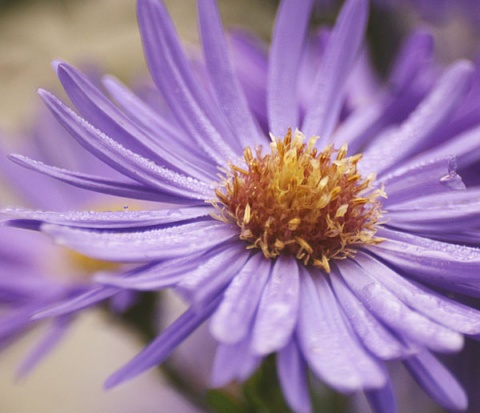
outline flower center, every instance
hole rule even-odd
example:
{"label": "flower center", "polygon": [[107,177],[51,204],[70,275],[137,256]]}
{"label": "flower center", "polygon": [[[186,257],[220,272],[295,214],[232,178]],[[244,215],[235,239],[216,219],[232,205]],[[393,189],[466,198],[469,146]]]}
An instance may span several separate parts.
{"label": "flower center", "polygon": [[267,258],[274,258],[282,254],[294,256],[306,265],[312,265],[330,272],[330,259],[343,259],[354,255],[355,246],[380,243],[382,239],[375,237],[376,225],[382,214],[379,196],[387,197],[381,189],[371,190],[374,174],[363,179],[357,171],[357,164],[362,157],[361,153],[347,158],[347,144],[336,150],[330,144],[320,153],[314,146],[317,138],[310,138],[307,145],[302,132],[289,130],[283,140],[274,139],[270,145],[271,154],[262,155],[262,146],[255,149],[255,156],[248,146],[244,151],[245,167],[230,164],[220,187],[216,190],[217,200],[212,202],[220,213],[214,217],[226,222],[234,222],[240,229],[240,238],[248,243],[248,249],[259,248]]}

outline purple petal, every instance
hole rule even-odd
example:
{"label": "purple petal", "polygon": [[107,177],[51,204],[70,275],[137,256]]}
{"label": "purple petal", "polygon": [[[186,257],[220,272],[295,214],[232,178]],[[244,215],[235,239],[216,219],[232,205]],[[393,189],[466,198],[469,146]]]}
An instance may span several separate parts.
{"label": "purple petal", "polygon": [[461,232],[466,229],[475,228],[480,228],[480,189],[468,189],[465,191],[460,191],[456,193],[441,193],[426,197],[422,197],[408,203],[396,206],[392,206],[388,208],[389,226],[400,228],[403,230],[417,232],[423,231],[429,234],[455,232]]}
{"label": "purple petal", "polygon": [[250,326],[256,311],[267,280],[269,278],[271,269],[271,261],[266,259],[262,253],[255,253],[249,260],[235,277],[228,287],[224,294],[224,298],[218,309],[213,316],[211,321],[210,328],[211,333],[218,341],[228,344],[236,343],[246,336],[249,332]]}
{"label": "purple petal", "polygon": [[389,379],[386,386],[380,389],[376,390],[366,391],[365,394],[369,404],[372,409],[374,413],[395,413],[398,411],[392,384]]}
{"label": "purple petal", "polygon": [[221,297],[216,298],[202,308],[195,312],[191,308],[186,311],[159,336],[155,339],[141,352],[120,369],[109,377],[105,383],[105,388],[111,388],[131,379],[163,362],[179,344],[206,320],[217,307]]}
{"label": "purple petal", "polygon": [[297,413],[307,413],[311,411],[311,407],[306,365],[296,343],[293,339],[277,354],[277,366],[278,374],[283,393],[290,407]]}
{"label": "purple petal", "polygon": [[445,352],[459,351],[463,345],[463,338],[460,334],[434,322],[423,316],[406,305],[380,283],[369,276],[369,272],[352,260],[345,260],[338,267],[344,280],[354,293],[362,302],[366,308],[393,330],[408,337],[413,341],[428,347],[436,351]]}
{"label": "purple petal", "polygon": [[[459,190],[465,188],[455,170],[456,163],[454,158],[449,157],[447,158],[431,160],[426,162],[407,167],[401,168],[388,175],[379,181],[385,185],[385,191],[388,197],[383,203],[389,210],[397,204],[408,201],[416,202],[420,197],[432,194],[447,192],[451,197],[457,196],[451,194],[452,190]],[[460,184],[453,187],[448,183],[456,177],[460,180]]]}
{"label": "purple petal", "polygon": [[191,271],[185,274],[181,281],[177,284],[176,288],[184,298],[185,297],[195,305],[201,305],[204,301],[208,301],[220,293],[231,280],[235,276],[240,272],[250,255],[246,249],[244,242],[233,243],[222,249],[218,248],[212,253],[195,260],[195,268]]}
{"label": "purple petal", "polygon": [[368,255],[359,251],[355,257],[355,261],[362,266],[369,275],[391,291],[395,296],[409,306],[433,320],[456,331],[471,335],[480,333],[480,311],[474,309],[443,296],[438,293],[412,281],[405,279],[385,265]]}
{"label": "purple petal", "polygon": [[252,334],[252,348],[254,352],[259,355],[265,355],[284,347],[291,338],[297,319],[299,300],[299,273],[297,261],[290,257],[280,256],[275,261],[270,278],[268,280],[264,290],[259,304]]}
{"label": "purple petal", "polygon": [[211,82],[212,87],[219,104],[230,124],[232,130],[238,139],[238,148],[241,152],[245,146],[252,146],[261,142],[264,137],[260,132],[248,107],[247,101],[241,88],[229,56],[216,2],[211,0],[198,1],[198,15],[206,66]]}
{"label": "purple petal", "polygon": [[95,282],[124,289],[152,291],[163,289],[167,287],[171,287],[175,285],[181,280],[184,275],[185,271],[191,270],[195,265],[195,260],[189,257],[188,260],[183,259],[175,259],[162,262],[158,264],[149,264],[120,274],[116,273],[96,273],[94,278]]}
{"label": "purple petal", "polygon": [[126,116],[116,107],[90,82],[77,70],[71,66],[63,63],[57,66],[57,74],[69,98],[79,111],[81,116],[88,120],[88,122],[108,136],[112,136],[124,146],[133,152],[141,154],[150,159],[175,171],[201,179],[205,179],[205,174],[199,169],[194,159],[185,159],[162,143],[157,136],[148,134]]}
{"label": "purple petal", "polygon": [[90,257],[108,261],[125,262],[143,262],[147,261],[177,258],[206,251],[231,240],[238,236],[237,231],[223,223],[211,220],[192,223],[167,228],[130,232],[101,232],[75,228],[71,228],[48,224],[42,225],[41,230],[51,236],[59,243]]}
{"label": "purple petal", "polygon": [[[202,202],[198,199],[187,199],[183,197],[174,196],[163,193],[155,192],[149,187],[140,184],[135,182],[119,181],[112,179],[103,177],[95,176],[47,165],[39,161],[33,160],[21,155],[10,155],[9,158],[14,162],[21,166],[54,178],[66,183],[80,188],[116,196],[151,201],[175,203],[179,204],[184,203],[195,203]],[[38,203],[33,204],[38,205]]]}
{"label": "purple petal", "polygon": [[448,156],[455,156],[460,167],[463,168],[473,165],[475,165],[480,157],[480,145],[477,143],[480,135],[480,127],[474,127],[466,131],[450,138],[445,142],[435,145],[423,152],[411,162],[418,162],[418,160],[424,161],[426,159],[438,158]]}
{"label": "purple petal", "polygon": [[376,356],[381,359],[389,360],[412,354],[415,351],[404,344],[389,331],[356,297],[345,284],[341,277],[331,277],[331,281],[335,294],[341,303],[343,309],[352,327],[366,348]]}
{"label": "purple petal", "polygon": [[36,345],[34,349],[22,363],[17,373],[19,377],[26,377],[38,364],[45,357],[56,347],[64,336],[72,320],[70,316],[62,316],[53,320],[53,324],[48,332],[40,343]]}
{"label": "purple petal", "polygon": [[43,318],[56,317],[72,313],[81,309],[89,307],[98,303],[110,297],[119,292],[119,289],[113,287],[99,286],[94,286],[85,292],[75,295],[47,308],[37,312],[32,318],[34,320]]}
{"label": "purple petal", "polygon": [[386,378],[385,374],[374,358],[365,351],[345,322],[342,315],[335,297],[327,281],[321,271],[311,274],[304,268],[301,275],[301,304],[299,308],[298,339],[301,350],[311,369],[324,381],[338,391],[343,392],[350,392],[365,388],[372,389],[384,386]]}
{"label": "purple petal", "polygon": [[243,381],[250,375],[260,362],[261,358],[252,354],[249,349],[250,338],[247,336],[242,340],[233,344],[219,344],[216,353],[212,370],[211,387],[222,387],[236,379]]}
{"label": "purple petal", "polygon": [[268,76],[268,61],[266,47],[259,39],[247,32],[237,30],[230,34],[229,39],[229,44],[232,50],[232,55],[237,75],[240,80],[241,85],[249,104],[250,108],[265,134],[266,139],[269,130],[268,125],[267,103],[266,103]]}
{"label": "purple petal", "polygon": [[475,296],[480,296],[480,281],[477,275],[480,271],[480,250],[466,246],[450,244],[383,228],[376,233],[380,237],[385,237],[386,241],[371,247],[365,247],[368,251],[407,273],[412,277],[428,284],[432,284],[448,290]]}
{"label": "purple petal", "polygon": [[465,97],[471,85],[473,70],[472,64],[463,60],[454,64],[447,69],[431,92],[415,110],[406,121],[396,128],[385,133],[375,144],[368,147],[364,153],[363,165],[367,170],[376,171],[379,175],[395,166],[399,161],[418,152],[425,147],[425,143],[435,132],[443,127],[450,119],[452,114]]}
{"label": "purple petal", "polygon": [[211,196],[211,190],[210,185],[190,177],[184,176],[158,165],[152,161],[132,152],[91,125],[67,107],[57,98],[45,91],[39,91],[42,97],[47,105],[69,133],[97,157],[118,171],[134,180],[149,186],[153,189],[188,198],[195,196],[199,198]]}
{"label": "purple petal", "polygon": [[288,128],[296,129],[299,125],[297,103],[297,73],[299,69],[300,58],[313,4],[313,0],[305,0],[300,3],[294,0],[284,0],[280,5],[275,24],[270,51],[268,70],[267,103],[270,131],[276,136],[284,136]]}
{"label": "purple petal", "polygon": [[349,0],[345,4],[338,18],[329,40],[323,59],[323,63],[320,69],[312,92],[315,97],[306,115],[302,126],[302,130],[306,137],[315,136],[320,136],[319,146],[328,142],[336,126],[345,95],[346,80],[358,55],[362,43],[368,15],[368,0]]}
{"label": "purple petal", "polygon": [[416,356],[407,359],[403,362],[412,375],[422,388],[440,405],[449,410],[458,411],[462,411],[466,409],[468,403],[466,394],[458,382],[445,367],[436,360],[429,352],[426,351]]}
{"label": "purple petal", "polygon": [[176,207],[167,209],[135,211],[126,210],[118,211],[107,211],[103,212],[93,211],[51,212],[35,211],[23,209],[5,209],[0,211],[1,215],[0,222],[15,226],[15,220],[24,221],[32,221],[38,225],[43,224],[47,224],[64,225],[73,228],[108,229],[112,230],[117,229],[121,230],[132,228],[150,227],[187,221],[197,218],[203,218],[208,217],[212,209],[208,206],[200,206],[202,207],[180,208]]}
{"label": "purple petal", "polygon": [[167,12],[162,2],[154,0],[140,0],[137,4],[137,11],[140,31],[142,36],[146,59],[150,68],[150,72],[157,86],[162,93],[169,107],[177,118],[178,122],[193,139],[199,147],[221,166],[226,160],[237,158],[231,147],[235,147],[236,140],[226,124],[224,118],[218,115],[218,111],[205,100],[205,94],[201,91],[184,54]]}
{"label": "purple petal", "polygon": [[426,63],[431,61],[434,48],[434,43],[432,35],[427,32],[420,31],[412,34],[406,41],[396,59],[395,64],[389,78],[389,85],[397,90],[408,88],[409,84]]}
{"label": "purple petal", "polygon": [[103,84],[110,94],[121,107],[124,112],[128,114],[131,119],[137,123],[152,136],[156,136],[159,141],[163,141],[165,144],[161,146],[161,151],[168,151],[175,154],[181,159],[196,165],[197,171],[195,176],[199,177],[204,176],[201,180],[208,181],[216,178],[218,171],[215,164],[206,155],[203,151],[192,144],[188,137],[175,125],[170,120],[164,116],[160,116],[149,104],[143,101],[117,79],[112,76],[106,76],[103,80]]}

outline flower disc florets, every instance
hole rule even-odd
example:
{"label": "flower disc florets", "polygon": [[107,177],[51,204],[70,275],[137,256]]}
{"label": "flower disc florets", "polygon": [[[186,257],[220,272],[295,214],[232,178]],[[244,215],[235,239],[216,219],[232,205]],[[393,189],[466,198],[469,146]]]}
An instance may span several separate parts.
{"label": "flower disc florets", "polygon": [[330,144],[320,153],[314,146],[317,138],[311,138],[306,144],[302,132],[289,130],[283,141],[274,139],[270,146],[272,154],[262,155],[262,147],[256,148],[255,156],[248,146],[244,151],[245,168],[231,165],[221,186],[216,192],[218,200],[213,203],[221,212],[219,219],[236,223],[240,228],[240,238],[251,244],[246,248],[259,248],[267,258],[273,258],[282,254],[294,256],[306,265],[312,265],[329,272],[329,259],[343,259],[352,255],[355,251],[354,246],[377,243],[383,240],[374,237],[378,220],[381,215],[381,205],[377,198],[386,194],[381,190],[369,190],[374,178],[373,174],[364,180],[357,171],[357,164],[362,157],[361,153],[347,158],[347,144],[336,150]]}

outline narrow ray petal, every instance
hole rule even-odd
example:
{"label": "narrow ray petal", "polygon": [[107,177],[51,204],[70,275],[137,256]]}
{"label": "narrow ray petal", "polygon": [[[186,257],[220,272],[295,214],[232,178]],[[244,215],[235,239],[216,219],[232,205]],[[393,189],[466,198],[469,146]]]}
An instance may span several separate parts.
{"label": "narrow ray petal", "polygon": [[460,103],[465,97],[471,85],[473,70],[471,63],[464,61],[459,61],[448,68],[430,93],[409,117],[406,121],[396,128],[387,132],[379,139],[377,144],[369,146],[364,153],[365,155],[363,162],[368,170],[375,170],[380,174],[387,170],[391,170],[398,162],[424,148],[428,138],[438,130],[444,126]]}
{"label": "narrow ray petal", "polygon": [[298,263],[289,257],[280,256],[276,260],[270,277],[265,288],[261,298],[252,334],[252,348],[255,353],[261,355],[265,355],[280,349],[291,339],[291,335],[296,324],[299,301],[299,274]]}
{"label": "narrow ray petal", "polygon": [[76,114],[58,99],[47,92],[40,91],[42,98],[60,122],[79,143],[83,145],[100,159],[118,171],[133,179],[158,190],[186,197],[191,197],[192,193],[203,194],[211,193],[210,185],[190,177],[185,176],[160,166],[138,154],[132,152],[97,129]]}
{"label": "narrow ray petal", "polygon": [[412,308],[441,324],[460,332],[471,335],[480,333],[480,311],[474,309],[463,304],[454,301],[426,287],[412,281],[407,280],[382,263],[362,252],[358,252],[354,260],[363,267],[368,272],[369,276],[375,279],[388,289],[398,298]]}
{"label": "narrow ray petal", "polygon": [[157,136],[159,141],[163,142],[162,151],[166,150],[174,153],[197,167],[197,175],[204,176],[207,181],[215,178],[218,171],[215,164],[211,162],[210,158],[199,148],[191,144],[190,138],[173,122],[168,118],[159,115],[155,109],[136,95],[126,86],[113,76],[105,76],[102,83],[115,101],[129,117],[152,135]]}
{"label": "narrow ray petal", "polygon": [[261,253],[254,254],[236,276],[225,292],[223,301],[212,318],[210,328],[213,336],[219,341],[223,343],[230,344],[238,342],[248,334],[251,322],[257,309],[258,304],[270,273],[271,262],[266,259]]}
{"label": "narrow ray petal", "polygon": [[289,128],[295,128],[299,126],[297,102],[297,72],[299,68],[300,58],[307,29],[311,10],[314,2],[310,0],[300,2],[293,0],[286,0],[281,3],[273,33],[273,39],[271,44],[268,71],[267,104],[269,123],[269,130],[275,135],[283,136]]}
{"label": "narrow ray petal", "polygon": [[237,237],[236,232],[225,224],[210,220],[159,229],[129,232],[103,232],[46,224],[41,227],[42,231],[50,235],[57,242],[81,253],[101,260],[123,262],[144,262],[154,260],[171,259],[193,254],[198,254],[225,243]]}
{"label": "narrow ray petal", "polygon": [[141,352],[137,355],[119,370],[110,376],[105,383],[105,388],[111,388],[131,379],[163,362],[175,348],[208,318],[218,305],[221,298],[220,296],[198,311],[193,311],[191,308],[186,311],[160,335],[155,339]]}
{"label": "narrow ray petal", "polygon": [[113,230],[114,229],[124,230],[130,228],[135,228],[150,227],[187,221],[197,218],[201,218],[208,217],[212,209],[206,205],[201,207],[183,208],[173,208],[154,210],[131,211],[129,210],[100,212],[100,211],[45,212],[22,209],[5,209],[1,211],[0,222],[15,226],[17,221],[23,222],[30,221],[36,225],[47,224],[64,225],[72,228],[107,229]]}
{"label": "narrow ray petal", "polygon": [[201,148],[219,165],[225,164],[225,160],[236,158],[231,146],[235,147],[235,139],[222,117],[214,115],[214,110],[201,91],[181,47],[164,5],[161,1],[153,0],[139,0],[137,4],[137,11],[146,59],[153,78],[179,123]]}
{"label": "narrow ray petal", "polygon": [[194,261],[195,269],[190,272],[185,274],[181,281],[177,284],[176,288],[184,298],[185,297],[195,305],[199,305],[219,294],[231,280],[235,276],[241,271],[250,255],[245,251],[243,243],[232,243],[225,248],[216,248],[213,253],[201,258],[201,262]]}
{"label": "narrow ray petal", "polygon": [[248,375],[251,374],[261,361],[260,357],[252,354],[249,350],[249,344],[250,340],[249,336],[247,336],[239,342],[232,344],[219,344],[216,353],[214,363],[212,370],[211,385],[213,387],[222,387],[236,379],[241,381],[245,380]]}
{"label": "narrow ray petal", "polygon": [[175,171],[201,179],[205,176],[199,171],[194,160],[182,159],[178,153],[172,151],[160,140],[156,137],[148,134],[115,106],[90,82],[79,71],[65,63],[57,65],[57,74],[68,96],[79,112],[82,117],[105,134],[113,137],[125,147]]}
{"label": "narrow ray petal", "polygon": [[56,347],[65,335],[72,320],[72,317],[68,316],[62,316],[53,320],[52,324],[40,343],[36,344],[32,352],[24,359],[17,372],[18,377],[26,377],[43,359],[45,357]]}
{"label": "narrow ray petal", "polygon": [[428,284],[432,284],[449,290],[480,297],[480,282],[477,275],[480,270],[480,251],[474,248],[437,241],[383,228],[377,232],[378,236],[386,238],[386,241],[377,245],[373,248],[364,247],[371,253],[407,273],[412,277]]}
{"label": "narrow ray petal", "polygon": [[352,327],[363,343],[372,353],[381,359],[393,359],[412,354],[416,350],[412,347],[409,347],[404,344],[387,329],[355,296],[345,284],[342,278],[335,276],[331,278],[332,286],[336,295],[339,300],[344,311],[349,320]]}
{"label": "narrow ray petal", "polygon": [[385,375],[373,357],[366,352],[346,326],[332,292],[327,282],[321,274],[314,282],[310,274],[305,269],[301,275],[301,302],[299,314],[298,337],[300,348],[311,369],[328,384],[338,391],[343,392],[350,392],[365,388],[379,388],[383,386],[386,379]]}
{"label": "narrow ray petal", "polygon": [[406,359],[404,363],[414,378],[421,386],[435,401],[448,410],[458,411],[462,411],[466,409],[468,403],[466,394],[459,383],[443,365],[439,363],[431,353],[426,351],[414,357]]}
{"label": "narrow ray petal", "polygon": [[368,402],[374,413],[398,413],[397,404],[392,384],[390,380],[388,380],[387,385],[380,389],[367,391],[365,393]]}
{"label": "narrow ray petal", "polygon": [[263,139],[250,111],[245,97],[242,91],[229,55],[219,14],[215,1],[210,0],[198,1],[199,20],[205,61],[211,82],[212,87],[221,107],[225,114],[234,133],[238,139],[238,147],[240,151],[246,146],[252,146]]}
{"label": "narrow ray petal", "polygon": [[465,186],[456,172],[456,165],[455,158],[450,157],[431,160],[408,167],[404,167],[396,170],[379,181],[385,185],[385,190],[388,195],[387,199],[383,201],[386,209],[394,208],[396,204],[409,201],[417,202],[420,197],[437,193],[449,193],[450,197],[453,190],[464,190]]}
{"label": "narrow ray petal", "polygon": [[129,182],[116,180],[100,176],[96,176],[47,165],[39,161],[20,155],[10,155],[9,159],[21,166],[41,173],[66,183],[80,188],[116,196],[150,201],[165,202],[180,204],[197,203],[202,202],[197,194],[193,194],[191,199],[179,196],[172,195],[158,191],[154,191],[149,187],[134,181]]}
{"label": "narrow ray petal", "polygon": [[308,390],[307,373],[306,364],[302,357],[296,342],[292,339],[277,355],[277,367],[279,379],[284,394],[290,406],[298,413],[307,413],[311,411],[310,395]]}
{"label": "narrow ray petal", "polygon": [[392,293],[381,284],[373,280],[364,269],[353,261],[344,261],[339,269],[344,280],[354,293],[362,302],[368,310],[385,323],[393,330],[405,335],[416,342],[437,351],[444,352],[451,352],[460,350],[463,345],[463,337],[455,331],[447,328],[432,321],[411,309],[402,302]]}
{"label": "narrow ray petal", "polygon": [[338,18],[329,40],[323,59],[312,93],[315,98],[307,112],[302,127],[303,133],[307,136],[320,136],[319,145],[328,143],[336,126],[345,95],[346,80],[359,53],[362,42],[368,15],[368,0],[349,0],[345,4]]}

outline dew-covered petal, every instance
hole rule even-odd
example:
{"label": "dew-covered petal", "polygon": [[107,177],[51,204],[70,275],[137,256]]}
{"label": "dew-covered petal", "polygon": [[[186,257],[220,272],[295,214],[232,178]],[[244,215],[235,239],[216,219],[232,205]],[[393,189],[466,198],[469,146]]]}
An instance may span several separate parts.
{"label": "dew-covered petal", "polygon": [[124,366],[109,377],[105,383],[105,388],[111,388],[131,379],[163,362],[179,344],[183,341],[208,318],[218,305],[222,297],[218,297],[208,303],[202,308],[195,311],[191,308],[187,310],[174,322],[168,327],[142,351],[131,360]]}
{"label": "dew-covered petal", "polygon": [[302,52],[312,7],[314,2],[310,0],[299,2],[295,0],[284,0],[280,5],[277,15],[270,50],[268,69],[267,105],[269,120],[269,130],[276,136],[284,136],[288,128],[294,129],[299,126],[297,100],[297,73],[299,69],[300,57]]}
{"label": "dew-covered petal", "polygon": [[465,168],[477,163],[480,157],[480,146],[479,141],[480,131],[480,127],[477,126],[449,138],[449,139],[426,150],[409,162],[414,162],[423,161],[427,159],[437,158],[454,155],[457,159],[457,162],[460,168]]}
{"label": "dew-covered petal", "polygon": [[206,0],[198,2],[199,25],[201,34],[206,67],[211,81],[211,86],[228,121],[232,130],[238,139],[238,149],[242,150],[245,146],[252,146],[259,143],[263,137],[260,132],[248,107],[248,103],[242,91],[229,55],[216,2],[212,0]]}
{"label": "dew-covered petal", "polygon": [[255,369],[261,361],[261,357],[255,355],[249,350],[250,339],[248,335],[245,338],[234,344],[228,344],[222,343],[218,345],[216,352],[212,370],[211,387],[222,387],[234,380],[244,381]]}
{"label": "dew-covered petal", "polygon": [[248,334],[250,326],[258,306],[258,304],[271,271],[271,261],[266,259],[261,252],[253,255],[236,276],[225,291],[224,298],[218,309],[213,316],[210,325],[210,330],[213,336],[219,341],[226,344],[232,344],[238,342]]}
{"label": "dew-covered petal", "polygon": [[56,97],[45,91],[39,91],[46,104],[59,121],[76,140],[96,156],[111,167],[132,179],[150,187],[154,190],[188,198],[195,197],[203,198],[211,195],[210,185],[196,179],[179,174],[164,167],[129,150],[99,130],[95,128],[65,105]]}
{"label": "dew-covered petal", "polygon": [[77,187],[110,195],[141,200],[174,203],[178,204],[199,203],[203,201],[196,194],[190,199],[180,196],[176,196],[165,193],[154,191],[149,187],[133,181],[129,182],[125,181],[115,180],[110,178],[92,175],[51,166],[35,160],[30,159],[22,155],[10,155],[9,158],[14,162],[24,167],[49,176],[58,180]]}
{"label": "dew-covered petal", "polygon": [[328,142],[337,124],[345,94],[346,80],[360,51],[368,15],[368,0],[349,0],[345,4],[338,18],[329,39],[315,83],[312,87],[314,99],[312,100],[311,105],[307,110],[302,126],[302,130],[305,136],[320,136],[319,146]]}
{"label": "dew-covered petal", "polygon": [[354,293],[362,302],[364,306],[393,330],[408,337],[412,340],[436,351],[445,352],[459,351],[463,345],[463,337],[458,333],[428,319],[406,305],[380,283],[371,278],[367,269],[360,266],[352,260],[345,260],[338,268],[344,280]]}
{"label": "dew-covered petal", "polygon": [[204,176],[208,180],[215,179],[218,172],[216,165],[201,149],[192,144],[190,139],[178,125],[165,116],[161,116],[155,109],[136,95],[126,86],[113,76],[105,76],[102,80],[104,86],[115,101],[129,117],[151,135],[156,137],[162,143],[161,148],[162,152],[166,150],[176,154],[181,159],[195,165],[197,169],[197,177]]}
{"label": "dew-covered petal", "polygon": [[72,320],[72,316],[62,316],[53,320],[51,326],[49,326],[49,330],[45,333],[43,338],[40,343],[36,344],[32,352],[24,359],[17,372],[18,377],[25,377],[54,349],[65,335]]}
{"label": "dew-covered petal", "polygon": [[432,194],[441,193],[448,193],[453,199],[458,194],[450,194],[454,190],[464,190],[465,186],[456,172],[456,162],[454,157],[450,157],[431,160],[407,167],[403,167],[396,170],[379,180],[385,187],[385,191],[388,198],[382,201],[382,202],[389,211],[398,204],[409,201],[416,202],[421,197]]}
{"label": "dew-covered petal", "polygon": [[378,229],[377,235],[387,239],[386,241],[371,247],[364,247],[374,255],[393,265],[397,268],[408,273],[411,277],[426,283],[435,285],[448,290],[475,296],[480,296],[480,281],[478,277],[480,270],[480,250],[475,248],[441,242],[385,228]]}
{"label": "dew-covered petal", "polygon": [[365,395],[369,404],[372,409],[373,413],[395,413],[398,411],[396,402],[395,395],[392,384],[390,380],[388,380],[386,386],[376,390],[365,391]]}
{"label": "dew-covered petal", "polygon": [[453,193],[441,193],[426,197],[421,197],[416,200],[400,205],[394,205],[388,208],[389,226],[400,228],[405,231],[418,232],[429,234],[452,232],[461,232],[466,229],[480,228],[480,190],[476,188],[469,189]]}
{"label": "dew-covered petal", "polygon": [[137,4],[137,14],[147,63],[154,81],[162,93],[170,109],[184,129],[194,140],[217,164],[222,165],[229,159],[235,159],[235,153],[232,149],[236,145],[236,140],[229,129],[224,118],[218,115],[218,108],[214,107],[205,99],[205,95],[199,86],[199,82],[195,79],[188,61],[182,49],[174,28],[163,3],[156,0],[140,0]]}
{"label": "dew-covered petal", "polygon": [[85,255],[102,260],[120,262],[144,262],[154,260],[171,259],[201,253],[236,238],[238,234],[235,230],[223,223],[209,220],[159,229],[125,232],[94,231],[76,228],[72,228],[50,224],[43,224],[40,230],[53,237],[57,243],[68,247]]}
{"label": "dew-covered petal", "polygon": [[399,358],[413,353],[415,349],[404,344],[387,329],[378,318],[375,317],[356,297],[345,284],[342,278],[333,276],[331,282],[333,289],[352,327],[366,348],[376,356],[381,359],[389,360]]}
{"label": "dew-covered petal", "polygon": [[256,354],[263,355],[273,352],[283,347],[291,338],[292,333],[297,321],[297,317],[299,301],[299,275],[298,262],[291,257],[279,256],[275,261],[273,266],[271,275],[267,282],[260,301],[256,317],[252,334],[252,349]]}
{"label": "dew-covered petal", "polygon": [[292,338],[283,349],[278,352],[277,357],[277,368],[279,380],[282,388],[283,393],[290,407],[297,413],[309,413],[311,410],[309,388],[307,380],[307,371],[305,362],[296,343]]}
{"label": "dew-covered petal", "polygon": [[74,211],[70,212],[36,211],[19,208],[13,208],[5,209],[0,211],[0,223],[12,226],[30,227],[37,228],[43,224],[47,224],[64,225],[73,228],[122,230],[127,229],[139,229],[143,227],[151,227],[188,221],[198,218],[203,220],[208,217],[211,211],[211,207],[207,206],[199,206],[201,207],[181,208],[175,207],[156,210],[146,210],[136,211],[132,210],[110,211]]}
{"label": "dew-covered petal", "polygon": [[364,350],[352,332],[346,325],[335,297],[327,281],[321,272],[311,274],[304,268],[300,277],[301,288],[301,304],[299,308],[299,318],[297,334],[300,348],[310,368],[324,381],[338,391],[343,392],[351,392],[361,389],[372,389],[384,386],[386,377],[384,372],[375,359]]}
{"label": "dew-covered petal", "polygon": [[449,410],[458,411],[462,411],[466,409],[468,402],[466,394],[459,383],[443,365],[428,351],[425,351],[420,354],[405,360],[404,363],[408,370],[426,393],[430,395],[438,404]]}
{"label": "dew-covered petal", "polygon": [[448,122],[452,114],[465,97],[471,85],[473,70],[471,63],[464,61],[460,61],[451,65],[440,78],[434,88],[405,121],[399,126],[386,132],[374,145],[370,145],[364,152],[363,166],[368,170],[376,171],[379,175],[384,172],[393,168],[401,160],[424,149],[427,139]]}
{"label": "dew-covered petal", "polygon": [[406,279],[379,261],[368,255],[359,251],[354,260],[368,272],[369,276],[375,279],[388,289],[407,305],[437,322],[450,328],[465,334],[476,334],[480,333],[480,311],[477,310],[452,300],[426,287],[415,282]]}
{"label": "dew-covered petal", "polygon": [[158,137],[150,135],[143,129],[133,122],[106,98],[89,80],[73,67],[61,62],[57,67],[57,74],[68,96],[80,113],[88,122],[108,136],[112,136],[125,147],[175,171],[201,179],[205,176],[198,168],[193,159],[184,159],[175,152],[170,150],[169,145],[162,144]]}

